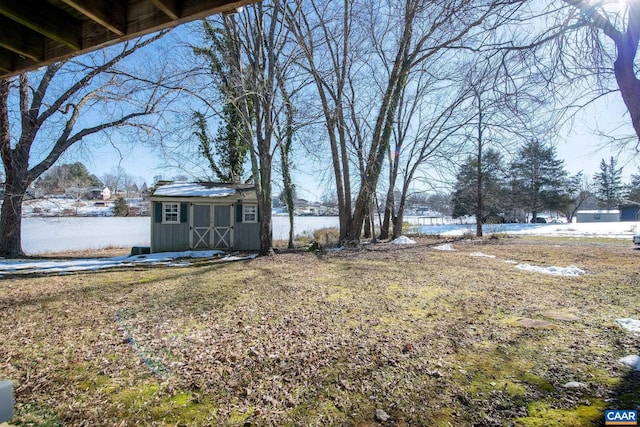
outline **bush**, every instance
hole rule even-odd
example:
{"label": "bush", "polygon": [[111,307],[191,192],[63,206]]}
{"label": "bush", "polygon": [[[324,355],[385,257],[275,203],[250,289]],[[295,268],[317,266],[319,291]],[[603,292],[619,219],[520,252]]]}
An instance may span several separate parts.
{"label": "bush", "polygon": [[338,228],[333,228],[329,227],[320,229],[314,231],[313,236],[315,241],[319,243],[323,246],[328,246],[337,245],[340,237],[340,233]]}
{"label": "bush", "polygon": [[125,199],[121,197],[119,197],[116,201],[113,208],[115,216],[121,216],[119,217],[128,216],[129,214],[129,209],[128,204],[127,204]]}

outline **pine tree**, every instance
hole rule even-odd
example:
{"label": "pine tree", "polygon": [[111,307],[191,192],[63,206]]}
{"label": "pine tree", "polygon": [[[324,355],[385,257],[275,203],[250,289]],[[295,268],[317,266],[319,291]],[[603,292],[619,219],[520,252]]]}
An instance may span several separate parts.
{"label": "pine tree", "polygon": [[532,222],[536,221],[539,212],[546,209],[553,210],[560,210],[568,201],[567,189],[568,175],[565,169],[563,160],[557,158],[555,147],[546,145],[538,140],[532,140],[524,144],[519,152],[517,158],[511,165],[514,195],[519,204],[532,213]]}
{"label": "pine tree", "polygon": [[[484,223],[491,219],[499,218],[507,210],[508,200],[504,175],[502,171],[502,157],[498,151],[491,149],[487,149],[483,156],[482,173],[483,177],[482,186],[482,205],[480,210],[482,214],[479,220]],[[453,210],[452,214],[454,219],[468,215],[474,215],[478,210],[478,199],[477,184],[478,180],[477,161],[476,157],[469,157],[459,170],[452,198]]]}
{"label": "pine tree", "polygon": [[114,212],[115,216],[123,217],[124,216],[128,216],[129,214],[129,209],[128,205],[126,201],[123,197],[119,197],[116,201],[114,205]]}
{"label": "pine tree", "polygon": [[628,187],[628,190],[625,198],[631,202],[640,204],[640,169],[637,174],[632,174],[630,183]]}
{"label": "pine tree", "polygon": [[616,168],[617,161],[611,156],[609,163],[602,159],[600,165],[600,171],[593,176],[596,197],[598,201],[599,207],[606,209],[616,209],[621,202],[624,189],[622,182],[622,174],[623,168]]}

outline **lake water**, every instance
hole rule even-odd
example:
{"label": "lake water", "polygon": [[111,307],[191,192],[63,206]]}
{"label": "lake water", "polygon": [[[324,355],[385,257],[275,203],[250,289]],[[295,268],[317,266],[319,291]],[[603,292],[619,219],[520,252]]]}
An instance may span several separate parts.
{"label": "lake water", "polygon": [[[70,250],[97,249],[111,246],[116,247],[149,246],[150,242],[150,217],[79,217],[37,218],[30,217],[23,218],[22,233],[23,250],[30,254],[37,254]],[[326,227],[339,227],[338,217],[296,217],[294,225],[295,234],[310,234],[315,230]],[[277,240],[288,240],[289,226],[288,217],[273,216],[273,238]]]}
{"label": "lake water", "polygon": [[[22,236],[23,250],[29,254],[38,254],[70,250],[97,249],[111,246],[116,247],[149,246],[150,240],[150,217],[86,217],[32,218],[23,218]],[[503,224],[492,226],[485,226],[485,233],[497,232],[522,235],[526,234],[539,235],[608,237],[624,239],[631,239],[632,235],[640,230],[640,222],[618,222],[613,223],[553,224]],[[338,217],[296,217],[294,225],[295,235],[311,235],[314,230],[327,227],[339,227]],[[475,226],[471,224],[457,224],[437,225],[425,225],[416,230],[424,234],[458,235],[475,232]],[[273,239],[278,240],[287,240],[289,229],[288,217],[273,216]],[[425,222],[424,218],[408,217],[407,222],[417,225]]]}

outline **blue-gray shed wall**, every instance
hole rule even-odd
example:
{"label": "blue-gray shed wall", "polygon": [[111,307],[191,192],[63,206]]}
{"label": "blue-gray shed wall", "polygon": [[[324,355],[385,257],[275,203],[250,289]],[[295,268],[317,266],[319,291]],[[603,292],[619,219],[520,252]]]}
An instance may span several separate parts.
{"label": "blue-gray shed wall", "polygon": [[[156,218],[158,214],[162,215],[161,208],[157,208],[158,203],[161,207],[162,202],[154,201],[151,212],[152,213],[151,224],[151,252],[158,252],[185,251],[193,249],[190,246],[190,234],[191,230],[190,226],[191,216],[190,211],[191,207],[189,203],[188,209],[181,209],[181,215],[186,213],[187,217],[179,224],[164,224]],[[260,238],[259,223],[247,223],[237,222],[237,218],[234,218],[233,233],[233,250],[256,251],[260,249]],[[171,203],[181,203],[178,201],[165,201]],[[234,213],[237,205],[225,205],[228,206],[234,206]]]}

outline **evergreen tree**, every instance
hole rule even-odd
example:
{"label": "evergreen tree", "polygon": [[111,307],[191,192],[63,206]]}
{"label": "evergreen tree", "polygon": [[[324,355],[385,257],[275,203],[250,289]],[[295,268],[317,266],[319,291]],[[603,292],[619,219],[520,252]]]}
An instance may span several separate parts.
{"label": "evergreen tree", "polygon": [[[506,191],[506,183],[502,165],[503,161],[501,154],[497,150],[489,149],[484,152],[482,170],[483,179],[482,186],[482,197],[483,201],[481,222],[487,222],[503,217],[503,213],[508,209],[508,199]],[[469,157],[465,163],[460,167],[452,197],[452,218],[476,214],[478,199],[477,184],[478,180],[477,161],[476,157]]]}
{"label": "evergreen tree", "polygon": [[115,216],[123,217],[124,216],[128,216],[129,214],[129,209],[128,205],[126,201],[123,197],[118,197],[114,205],[114,212]]}
{"label": "evergreen tree", "polygon": [[617,161],[611,156],[609,163],[602,159],[600,165],[600,171],[593,176],[594,188],[596,196],[598,200],[599,207],[606,209],[616,209],[621,202],[624,189],[622,182],[622,172],[623,168],[616,168]]}
{"label": "evergreen tree", "polygon": [[640,203],[640,169],[637,174],[632,174],[630,184],[629,183],[627,194],[625,198],[631,202]]}
{"label": "evergreen tree", "polygon": [[511,165],[514,195],[519,204],[532,214],[532,222],[536,221],[539,212],[545,210],[561,210],[570,200],[568,193],[568,175],[564,167],[564,161],[557,158],[555,147],[546,145],[538,140],[532,140],[524,144],[519,152],[517,158]]}
{"label": "evergreen tree", "polygon": [[64,164],[52,167],[47,173],[37,180],[36,186],[42,189],[47,194],[62,194],[70,187],[80,188],[83,187],[102,187],[102,182],[96,176],[90,173],[84,164],[80,162],[69,164]]}

